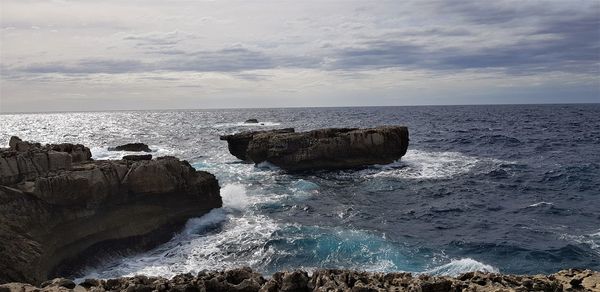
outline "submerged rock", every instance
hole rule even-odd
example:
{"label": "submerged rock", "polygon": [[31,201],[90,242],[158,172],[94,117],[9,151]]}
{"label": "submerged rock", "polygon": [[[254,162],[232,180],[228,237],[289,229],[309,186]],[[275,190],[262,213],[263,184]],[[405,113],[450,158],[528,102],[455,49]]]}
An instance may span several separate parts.
{"label": "submerged rock", "polygon": [[114,147],[109,148],[108,150],[111,151],[122,151],[141,152],[152,152],[152,151],[149,147],[149,146],[143,143],[129,143],[127,144],[121,145]]}
{"label": "submerged rock", "polygon": [[138,160],[93,161],[89,159],[88,148],[82,145],[62,144],[42,146],[38,144],[11,139],[11,148],[0,150],[0,283],[16,281],[32,283],[39,283],[51,276],[69,274],[101,251],[110,251],[124,247],[131,250],[148,248],[168,240],[189,218],[200,216],[222,205],[218,182],[212,174],[196,170],[186,161],[182,161],[174,157],[160,157],[155,160]]}
{"label": "submerged rock", "polygon": [[268,162],[287,170],[296,171],[318,169],[342,169],[359,167],[376,164],[388,164],[399,159],[406,153],[409,140],[407,127],[399,126],[385,126],[374,128],[365,129],[347,128],[333,128],[297,133],[290,129],[267,131],[244,132],[232,135],[223,136],[219,138],[228,142],[230,153],[240,159],[255,163]]}
{"label": "submerged rock", "polygon": [[[248,268],[239,268],[226,271],[202,271],[196,275],[188,274],[178,275],[169,280],[161,277],[138,276],[104,280],[87,279],[78,285],[67,279],[59,278],[42,284],[41,291],[66,291],[71,288],[75,291],[236,291],[257,292],[344,291],[416,291],[429,292],[462,291],[584,291],[600,291],[600,286],[597,281],[600,273],[588,270],[565,270],[553,275],[507,275],[491,273],[474,272],[466,273],[457,277],[420,275],[413,275],[409,273],[379,273],[345,270],[317,270],[311,275],[303,271],[276,272],[269,280]],[[36,287],[28,284],[16,283],[0,285],[0,291],[36,291]],[[578,279],[576,286],[571,285],[572,279]]]}
{"label": "submerged rock", "polygon": [[125,160],[136,161],[146,160],[150,160],[152,159],[152,155],[151,154],[147,154],[145,155],[127,155],[123,156],[124,161]]}

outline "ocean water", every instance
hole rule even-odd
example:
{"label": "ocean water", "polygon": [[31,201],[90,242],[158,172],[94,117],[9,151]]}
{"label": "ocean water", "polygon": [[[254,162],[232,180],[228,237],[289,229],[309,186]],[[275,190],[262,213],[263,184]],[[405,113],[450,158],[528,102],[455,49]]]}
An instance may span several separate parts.
{"label": "ocean water", "polygon": [[[107,147],[129,142],[140,141],[149,144],[155,156],[172,155],[188,160],[196,168],[214,173],[221,183],[224,206],[201,217],[190,219],[185,228],[170,241],[152,250],[141,253],[115,253],[80,271],[79,277],[114,277],[138,274],[172,276],[178,273],[248,266],[266,274],[285,269],[349,268],[372,271],[400,271],[452,275],[475,270],[515,273],[552,273],[564,268],[579,267],[600,270],[600,104],[582,105],[530,105],[256,109],[63,113],[0,115],[0,142],[7,144],[10,136],[15,134],[29,141],[82,143],[91,147],[94,159],[118,159],[128,152],[108,152]],[[411,139],[408,153],[398,162],[361,169],[288,174],[271,165],[244,164],[228,153],[226,142],[218,140],[220,135],[242,131],[294,127],[299,131],[327,127],[369,127],[389,124],[408,125]],[[243,124],[248,118],[257,118],[262,124]]]}

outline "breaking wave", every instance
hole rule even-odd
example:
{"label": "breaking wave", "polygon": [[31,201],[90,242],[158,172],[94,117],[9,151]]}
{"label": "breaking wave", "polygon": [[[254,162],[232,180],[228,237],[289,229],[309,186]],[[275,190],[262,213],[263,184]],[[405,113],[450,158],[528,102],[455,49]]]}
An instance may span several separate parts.
{"label": "breaking wave", "polygon": [[457,152],[433,152],[418,150],[408,150],[406,154],[401,160],[391,164],[378,166],[379,171],[369,175],[372,177],[390,177],[416,179],[445,179],[468,173],[479,167],[490,169],[505,162],[496,159],[480,158],[470,156]]}
{"label": "breaking wave", "polygon": [[440,266],[426,271],[426,274],[438,275],[457,276],[463,273],[469,272],[473,272],[477,271],[486,272],[498,273],[500,271],[495,267],[479,262],[470,258],[462,258],[464,259],[453,260],[449,263]]}

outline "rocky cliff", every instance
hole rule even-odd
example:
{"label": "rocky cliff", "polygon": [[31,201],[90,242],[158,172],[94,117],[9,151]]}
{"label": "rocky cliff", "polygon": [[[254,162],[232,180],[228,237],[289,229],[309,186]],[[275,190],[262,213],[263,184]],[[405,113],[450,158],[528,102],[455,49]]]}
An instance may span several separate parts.
{"label": "rocky cliff", "polygon": [[0,283],[16,281],[34,283],[40,283],[52,275],[68,273],[72,268],[84,263],[90,256],[124,246],[129,249],[146,248],[167,240],[190,218],[200,216],[222,205],[218,182],[212,174],[195,170],[190,164],[173,157],[163,157],[153,160],[92,161],[89,149],[83,145],[63,144],[42,145],[23,141],[13,136],[7,149],[0,149]]}
{"label": "rocky cliff", "polygon": [[[87,279],[78,285],[70,280],[61,278],[42,283],[40,291],[178,291],[267,292],[340,291],[366,292],[403,291],[428,292],[474,291],[600,291],[600,273],[588,270],[564,270],[552,275],[537,275],[531,276],[509,275],[475,272],[466,273],[457,277],[414,275],[407,273],[376,273],[342,270],[319,270],[310,275],[303,271],[279,272],[267,279],[248,268],[243,268],[220,272],[203,271],[196,275],[188,274],[178,275],[171,279],[141,276],[105,280]],[[0,292],[17,292],[36,291],[36,287],[27,284],[11,283],[0,286]]]}
{"label": "rocky cliff", "polygon": [[366,129],[342,128],[321,129],[307,132],[296,133],[292,129],[252,132],[244,132],[232,135],[221,136],[220,138],[228,142],[230,152],[240,159],[255,163],[268,162],[287,170],[296,171],[319,169],[339,169],[359,167],[376,164],[388,164],[399,159],[406,153],[409,140],[407,127],[399,126],[386,126]]}

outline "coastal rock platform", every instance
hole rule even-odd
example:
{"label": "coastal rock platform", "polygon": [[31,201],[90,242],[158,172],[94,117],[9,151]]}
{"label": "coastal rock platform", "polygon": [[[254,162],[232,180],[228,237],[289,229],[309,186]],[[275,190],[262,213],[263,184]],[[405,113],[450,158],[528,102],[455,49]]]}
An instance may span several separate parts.
{"label": "coastal rock platform", "polygon": [[407,273],[377,273],[342,270],[318,270],[310,274],[304,271],[277,272],[268,279],[248,268],[240,268],[226,271],[216,272],[203,271],[195,275],[189,274],[182,274],[169,279],[158,277],[139,276],[104,280],[94,279],[87,279],[78,284],[69,279],[59,278],[43,283],[39,288],[32,285],[20,283],[11,283],[0,285],[0,292],[59,291],[198,291],[227,291],[263,292],[338,291],[368,292],[399,291],[439,292],[456,291],[600,291],[600,272],[573,269],[561,271],[552,275],[507,275],[491,273],[471,272],[455,277],[442,276],[414,275]]}
{"label": "coastal rock platform", "polygon": [[230,153],[242,160],[255,163],[267,162],[286,170],[297,171],[320,169],[343,169],[360,167],[377,164],[389,164],[399,159],[406,153],[409,141],[408,128],[401,126],[383,126],[374,128],[363,129],[351,128],[334,128],[322,129],[305,132],[296,132],[292,129],[286,129],[267,131],[244,132],[231,135],[220,136],[220,140],[227,140]]}
{"label": "coastal rock platform", "polygon": [[90,150],[83,145],[61,144],[43,146],[37,143],[29,143],[13,137],[9,143],[10,148],[0,149],[0,283],[13,282],[24,282],[38,284],[52,276],[70,274],[79,266],[93,260],[95,255],[121,248],[132,250],[145,249],[166,241],[190,218],[200,216],[222,205],[219,183],[212,174],[195,170],[188,162],[172,157],[162,157],[152,160],[91,160]]}

